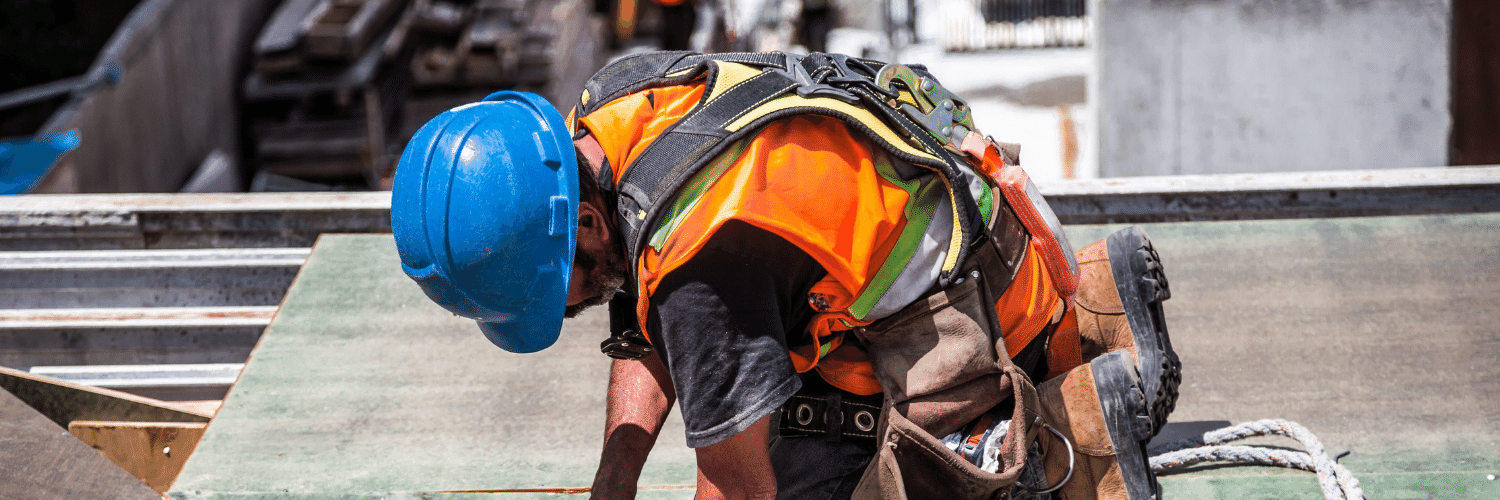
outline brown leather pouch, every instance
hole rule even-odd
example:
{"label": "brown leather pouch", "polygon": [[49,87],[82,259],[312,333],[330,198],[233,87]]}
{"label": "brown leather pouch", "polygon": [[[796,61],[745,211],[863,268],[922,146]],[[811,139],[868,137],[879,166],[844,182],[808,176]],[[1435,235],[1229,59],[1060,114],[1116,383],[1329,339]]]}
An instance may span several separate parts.
{"label": "brown leather pouch", "polygon": [[[963,282],[932,294],[856,333],[868,346],[876,375],[887,397],[877,432],[878,452],[853,495],[855,499],[993,498],[1000,492],[1008,492],[1023,468],[1028,444],[1035,438],[1036,391],[1021,369],[1012,363],[994,319],[994,303],[981,270],[984,259]],[[1016,399],[1009,432],[1001,450],[1002,466],[998,473],[987,473],[946,448],[940,439],[1010,398]]]}
{"label": "brown leather pouch", "polygon": [[[956,499],[979,499],[1006,498],[1025,466],[1026,444],[1034,440],[1034,428],[1030,423],[1036,414],[1025,410],[1025,405],[1016,405],[1011,421],[1008,436],[1002,446],[1003,468],[996,473],[986,472],[947,448],[940,440],[907,419],[898,411],[893,411],[888,401],[879,429],[876,454],[851,497],[860,500],[897,500],[939,498]],[[1022,376],[1020,384],[1012,384],[1018,400],[1028,397],[1035,402],[1035,392]],[[1027,439],[1014,439],[1014,436],[1027,436]]]}

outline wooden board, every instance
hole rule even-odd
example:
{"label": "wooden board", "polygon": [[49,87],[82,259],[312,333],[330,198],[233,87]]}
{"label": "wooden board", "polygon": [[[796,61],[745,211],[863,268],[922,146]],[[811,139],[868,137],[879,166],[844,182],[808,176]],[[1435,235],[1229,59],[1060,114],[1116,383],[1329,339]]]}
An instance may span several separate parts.
{"label": "wooden board", "polygon": [[305,18],[302,25],[304,49],[308,56],[352,61],[361,56],[377,35],[389,28],[390,20],[404,3],[393,0],[322,0]]}
{"label": "wooden board", "polygon": [[214,413],[185,406],[178,406],[156,400],[109,389],[90,387],[0,366],[0,389],[4,389],[50,419],[61,429],[75,420],[134,421],[155,422],[208,422]]}
{"label": "wooden board", "polygon": [[87,499],[160,500],[161,496],[125,471],[7,391],[0,391],[0,499]]}
{"label": "wooden board", "polygon": [[132,422],[75,421],[69,424],[68,432],[107,457],[117,465],[156,491],[165,493],[176,478],[188,458],[194,451],[208,423]]}
{"label": "wooden board", "polygon": [[[290,53],[297,48],[302,31],[303,21],[311,10],[318,5],[320,0],[287,0],[280,5],[270,19],[263,27],[258,36],[254,46],[254,52],[259,57]],[[293,58],[300,63],[300,58]]]}

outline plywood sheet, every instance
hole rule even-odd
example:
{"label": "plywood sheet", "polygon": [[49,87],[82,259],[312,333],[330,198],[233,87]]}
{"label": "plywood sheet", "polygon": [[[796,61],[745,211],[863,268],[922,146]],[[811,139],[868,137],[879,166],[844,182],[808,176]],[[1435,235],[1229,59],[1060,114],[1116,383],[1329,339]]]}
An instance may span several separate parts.
{"label": "plywood sheet", "polygon": [[[176,498],[367,498],[437,495],[441,498],[557,498],[545,492],[589,487],[599,459],[609,360],[597,348],[607,334],[605,314],[597,309],[565,323],[559,344],[538,354],[520,355],[503,352],[484,339],[472,321],[456,317],[432,303],[400,270],[391,235],[326,235],[320,240],[202,440],[172,489]],[[642,498],[690,498],[695,477],[691,450],[685,447],[681,421],[673,416],[642,477]]]}
{"label": "plywood sheet", "polygon": [[[1371,498],[1498,498],[1500,483],[1487,478],[1500,470],[1500,371],[1500,279],[1500,214],[1159,224],[1146,226],[1162,253],[1175,296],[1166,304],[1175,343],[1184,361],[1184,386],[1174,423],[1284,418],[1306,424],[1333,452],[1352,451],[1342,462],[1353,470]],[[596,351],[605,334],[602,313],[568,321],[558,346],[538,354],[514,356],[488,345],[470,322],[435,307],[399,270],[391,238],[386,236],[326,236],[320,241],[231,393],[174,487],[175,498],[542,498],[588,486],[598,461],[608,360]],[[1310,475],[1266,468],[1207,468],[1163,479],[1168,498],[1317,498],[1316,484]],[[644,475],[642,498],[686,498],[692,496],[693,461],[674,418]],[[1078,248],[1120,226],[1075,226],[1067,230]]]}
{"label": "plywood sheet", "polygon": [[157,500],[161,498],[157,493],[87,445],[7,391],[0,390],[0,499],[94,498]]}

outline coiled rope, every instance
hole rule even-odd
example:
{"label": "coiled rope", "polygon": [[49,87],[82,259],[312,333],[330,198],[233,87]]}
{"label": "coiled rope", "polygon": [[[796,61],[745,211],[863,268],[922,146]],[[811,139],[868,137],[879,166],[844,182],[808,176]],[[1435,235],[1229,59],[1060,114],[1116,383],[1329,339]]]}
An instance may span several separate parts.
{"label": "coiled rope", "polygon": [[[1279,419],[1267,419],[1244,423],[1209,432],[1200,437],[1182,440],[1149,450],[1151,469],[1158,474],[1205,462],[1224,462],[1281,467],[1315,472],[1324,495],[1327,500],[1363,500],[1363,494],[1358,482],[1347,469],[1328,456],[1321,442],[1307,429],[1296,423]],[[1271,435],[1289,437],[1300,442],[1307,452],[1301,452],[1255,446],[1225,445],[1230,442],[1253,437]]]}

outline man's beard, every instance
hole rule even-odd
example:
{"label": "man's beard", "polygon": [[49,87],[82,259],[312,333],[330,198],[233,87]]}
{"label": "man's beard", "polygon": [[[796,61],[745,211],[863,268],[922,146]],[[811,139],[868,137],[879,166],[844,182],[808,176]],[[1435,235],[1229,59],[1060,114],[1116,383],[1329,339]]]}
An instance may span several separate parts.
{"label": "man's beard", "polygon": [[624,258],[614,252],[605,252],[602,263],[591,254],[580,252],[575,255],[575,267],[588,270],[584,276],[580,287],[590,296],[581,302],[565,307],[565,318],[573,318],[588,308],[609,302],[625,281],[628,270]]}

